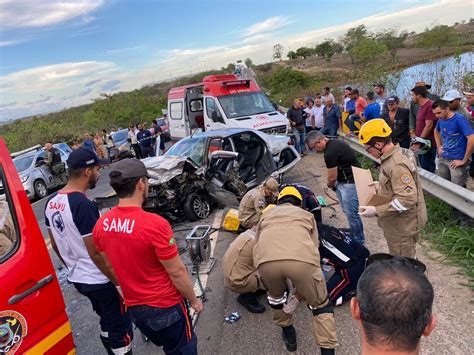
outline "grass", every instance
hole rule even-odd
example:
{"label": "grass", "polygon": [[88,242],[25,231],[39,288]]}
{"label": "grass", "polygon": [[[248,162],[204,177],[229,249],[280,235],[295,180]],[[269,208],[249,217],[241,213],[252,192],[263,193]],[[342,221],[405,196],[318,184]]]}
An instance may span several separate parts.
{"label": "grass", "polygon": [[429,241],[432,246],[447,257],[443,261],[460,267],[468,278],[468,287],[474,290],[474,227],[470,226],[461,226],[458,219],[453,214],[453,209],[446,203],[432,196],[426,196],[426,204],[429,218],[427,224],[421,234],[422,238]]}

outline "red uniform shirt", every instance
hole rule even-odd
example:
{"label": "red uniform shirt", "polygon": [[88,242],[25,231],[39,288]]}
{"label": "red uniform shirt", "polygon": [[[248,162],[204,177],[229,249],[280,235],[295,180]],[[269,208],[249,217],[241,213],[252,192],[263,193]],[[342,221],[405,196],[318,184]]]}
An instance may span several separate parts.
{"label": "red uniform shirt", "polygon": [[178,251],[170,225],[166,220],[156,214],[145,212],[141,207],[115,207],[100,218],[94,228],[93,233],[94,240],[97,250],[105,252],[116,274],[123,292],[124,299],[127,306],[146,305],[154,307],[166,308],[176,305],[184,298],[175,287],[160,260],[168,260],[178,255]]}
{"label": "red uniform shirt", "polygon": [[427,139],[430,139],[433,148],[436,144],[434,137],[434,131],[436,124],[436,117],[433,112],[432,107],[433,101],[429,100],[423,105],[420,105],[419,109],[417,113],[416,122],[416,136],[420,137],[425,127],[427,121],[434,121],[433,126]]}

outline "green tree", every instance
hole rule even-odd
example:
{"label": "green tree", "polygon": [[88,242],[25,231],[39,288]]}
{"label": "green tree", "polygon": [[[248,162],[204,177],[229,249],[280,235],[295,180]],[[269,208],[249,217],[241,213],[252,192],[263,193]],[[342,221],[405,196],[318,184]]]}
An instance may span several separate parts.
{"label": "green tree", "polygon": [[397,53],[397,49],[404,48],[404,41],[408,38],[409,34],[407,31],[403,31],[399,32],[394,29],[385,30],[380,32],[376,35],[376,39],[381,43],[385,45],[388,50],[393,58],[395,58]]}
{"label": "green tree", "polygon": [[282,59],[283,54],[284,46],[280,44],[277,44],[273,46],[273,60],[277,60],[281,61]]}
{"label": "green tree", "polygon": [[302,57],[303,59],[308,57],[314,54],[314,49],[306,47],[301,47],[296,50],[296,56],[298,57]]}
{"label": "green tree", "polygon": [[281,93],[287,92],[289,88],[295,89],[296,88],[304,88],[308,86],[310,82],[310,78],[306,73],[296,70],[289,68],[279,68],[270,75],[268,82],[272,89],[272,94]]}
{"label": "green tree", "polygon": [[287,56],[290,60],[298,58],[297,57],[296,52],[294,51],[289,51],[287,55]]}
{"label": "green tree", "polygon": [[354,59],[354,63],[360,65],[364,68],[374,63],[377,58],[384,54],[387,50],[385,45],[373,39],[367,38],[363,38],[358,42],[357,46],[350,49],[349,53]]}
{"label": "green tree", "polygon": [[368,38],[368,31],[365,25],[363,24],[356,27],[350,28],[342,38],[342,43],[344,47],[345,51],[347,51],[351,59],[352,64],[354,64],[355,60],[352,53],[354,52],[351,50],[359,44],[361,40]]}
{"label": "green tree", "polygon": [[253,66],[253,62],[252,62],[251,58],[246,58],[244,62],[247,67],[250,68]]}
{"label": "green tree", "polygon": [[428,48],[437,48],[439,52],[443,47],[452,47],[457,45],[459,38],[459,34],[454,28],[444,25],[438,25],[430,29],[427,29],[419,35],[419,38],[417,42],[417,46]]}
{"label": "green tree", "polygon": [[328,62],[330,62],[333,55],[337,53],[341,53],[343,49],[342,45],[338,43],[331,39],[326,39],[325,41],[317,45],[316,44],[315,50],[314,50],[316,54],[322,57]]}

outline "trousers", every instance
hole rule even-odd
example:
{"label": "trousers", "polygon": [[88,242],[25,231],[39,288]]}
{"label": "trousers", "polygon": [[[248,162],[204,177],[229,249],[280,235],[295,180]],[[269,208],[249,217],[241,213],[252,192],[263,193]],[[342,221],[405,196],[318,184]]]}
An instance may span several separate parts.
{"label": "trousers", "polygon": [[406,257],[415,258],[416,254],[416,243],[418,239],[418,234],[403,236],[395,236],[384,232],[384,235],[387,241],[388,248],[391,255],[398,256],[402,256]]}

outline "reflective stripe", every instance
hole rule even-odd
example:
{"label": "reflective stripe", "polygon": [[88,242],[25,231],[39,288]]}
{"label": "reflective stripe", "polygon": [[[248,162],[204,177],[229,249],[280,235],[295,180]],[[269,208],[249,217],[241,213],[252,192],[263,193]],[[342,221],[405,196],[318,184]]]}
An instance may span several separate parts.
{"label": "reflective stripe", "polygon": [[37,344],[24,353],[25,355],[42,354],[51,348],[65,337],[71,334],[71,327],[68,321],[62,325]]}
{"label": "reflective stripe", "polygon": [[348,257],[326,240],[321,240],[321,243],[330,251],[337,257],[344,262],[347,262],[351,259]]}
{"label": "reflective stripe", "polygon": [[112,349],[112,352],[115,354],[125,354],[129,352],[132,348],[132,343],[130,343],[130,344],[124,347],[120,348]]}
{"label": "reflective stripe", "polygon": [[407,211],[407,208],[404,207],[396,197],[395,199],[390,202],[391,206],[398,211],[401,212]]}
{"label": "reflective stripe", "polygon": [[271,305],[279,305],[284,304],[287,300],[287,292],[285,291],[282,297],[278,298],[275,298],[269,295],[267,297],[268,303]]}
{"label": "reflective stripe", "polygon": [[108,338],[109,337],[108,332],[101,331],[100,333],[100,337],[101,336],[105,338]]}

